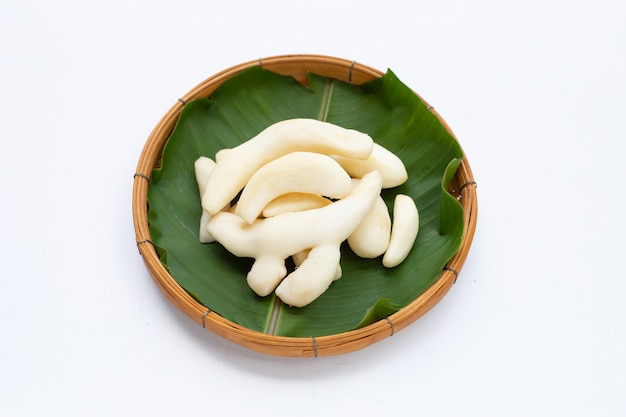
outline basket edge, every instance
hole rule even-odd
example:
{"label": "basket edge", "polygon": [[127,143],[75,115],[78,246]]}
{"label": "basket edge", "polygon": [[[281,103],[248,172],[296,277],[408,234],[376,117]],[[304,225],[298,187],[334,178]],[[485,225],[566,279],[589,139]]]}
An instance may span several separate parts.
{"label": "basket edge", "polygon": [[[281,73],[282,65],[308,61],[307,72],[316,72],[324,76],[331,76],[308,67],[312,66],[318,70],[326,65],[342,70],[331,75],[348,82],[361,83],[382,76],[382,72],[354,61],[321,55],[298,54],[277,56],[246,62],[226,69],[208,78],[193,88],[172,106],[152,131],[142,151],[134,178],[132,206],[137,247],[154,281],[169,300],[195,322],[230,341],[259,352],[279,356],[325,356],[347,353],[367,347],[403,329],[431,310],[445,295],[456,281],[471,246],[476,225],[477,205],[475,184],[469,163],[465,155],[456,175],[461,177],[460,183],[475,185],[463,187],[460,200],[464,210],[464,229],[461,247],[447,264],[440,276],[425,293],[395,314],[359,329],[334,335],[308,338],[277,337],[245,329],[209,310],[194,299],[180,287],[161,264],[155,249],[151,243],[147,217],[147,192],[151,171],[185,103],[194,99],[208,96],[223,82],[251,66],[259,65],[267,69]],[[451,135],[456,138],[446,121],[424,99],[420,97]]]}

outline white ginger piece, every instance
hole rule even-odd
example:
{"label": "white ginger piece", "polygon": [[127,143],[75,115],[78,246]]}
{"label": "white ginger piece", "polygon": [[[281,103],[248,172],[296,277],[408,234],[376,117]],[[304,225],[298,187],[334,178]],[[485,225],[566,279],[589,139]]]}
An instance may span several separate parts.
{"label": "white ginger piece", "polygon": [[371,155],[366,159],[356,159],[339,155],[332,157],[354,178],[360,178],[367,173],[372,171],[377,170],[381,173],[383,180],[383,184],[382,188],[390,188],[398,186],[404,183],[408,178],[408,173],[401,159],[396,155],[378,143],[374,143]]}
{"label": "white ginger piece", "polygon": [[[353,252],[357,255],[363,258],[375,258],[384,254],[388,247],[391,233],[391,218],[386,205],[382,197],[379,195],[372,209],[365,217],[354,232],[347,238],[347,242]],[[360,180],[354,178],[352,181],[354,187],[358,184]]]}
{"label": "white ginger piece", "polygon": [[[307,250],[302,251],[292,255],[292,259],[296,267],[300,267],[302,264],[307,258],[311,250],[307,248]],[[341,278],[342,276],[342,269],[340,264],[338,263],[336,268],[336,272],[334,277],[333,280],[337,280]]]}
{"label": "white ginger piece", "polygon": [[340,246],[332,243],[330,244],[322,244],[311,249],[307,257],[299,267],[291,273],[280,283],[276,289],[276,295],[285,303],[294,307],[302,307],[308,305],[326,291],[334,279],[340,259]]}
{"label": "white ginger piece", "polygon": [[[200,198],[203,198],[207,184],[216,164],[212,159],[201,155],[194,163],[194,168],[195,176],[198,187]],[[199,241],[203,243],[210,243],[215,241],[206,229],[206,226],[210,218],[210,214],[206,210],[202,209],[199,232]]]}
{"label": "white ginger piece", "polygon": [[414,201],[411,197],[403,194],[397,194],[394,200],[393,217],[393,223],[389,245],[383,257],[382,262],[385,267],[390,268],[394,267],[400,264],[408,255],[413,246],[419,231],[419,213]]}
{"label": "white ginger piece", "polygon": [[262,215],[264,217],[272,217],[282,213],[302,211],[312,209],[320,208],[332,203],[331,200],[315,194],[302,193],[298,192],[291,192],[279,196],[271,201],[263,208]]}
{"label": "white ginger piece", "polygon": [[215,240],[210,234],[207,230],[207,225],[211,217],[209,213],[204,210],[202,210],[200,221],[199,236],[199,241],[202,243],[211,243],[215,241]]}
{"label": "white ginger piece", "polygon": [[323,154],[310,152],[292,152],[267,163],[254,173],[245,186],[237,203],[236,213],[248,223],[252,223],[262,212],[264,207],[271,201],[280,195],[292,192],[300,192],[321,195],[337,199],[345,197],[350,191],[351,185],[351,178],[342,167],[331,157]]}
{"label": "white ginger piece", "polygon": [[292,259],[296,267],[300,266],[304,261],[307,257],[309,252],[310,252],[310,249],[306,249],[292,255]]}
{"label": "white ginger piece", "polygon": [[200,156],[194,163],[194,169],[196,181],[198,185],[199,194],[202,196],[206,190],[207,184],[216,164],[213,160],[209,158],[204,156]]}
{"label": "white ginger piece", "polygon": [[215,214],[233,199],[245,185],[251,176],[262,166],[279,157],[295,151],[303,151],[342,156],[354,159],[365,159],[370,156],[373,146],[373,140],[369,135],[350,129],[346,129],[333,124],[312,119],[301,118],[282,121],[271,125],[256,136],[233,148],[220,151],[216,157],[216,166],[207,186],[207,192],[202,201],[203,207],[211,214]]}
{"label": "white ginger piece", "polygon": [[220,161],[220,160],[224,155],[230,151],[230,149],[228,148],[223,148],[216,152],[215,157],[215,159],[216,163]]}
{"label": "white ginger piece", "polygon": [[[282,270],[277,272],[274,266],[296,253],[322,245],[335,245],[338,249],[342,242],[357,228],[361,221],[371,210],[381,190],[382,178],[378,172],[373,172],[363,177],[359,185],[346,197],[322,208],[298,212],[291,212],[264,219],[259,219],[248,225],[244,220],[235,214],[224,211],[216,214],[212,217],[207,226],[209,233],[228,250],[236,256],[262,259],[262,263],[253,266],[254,272],[252,276],[248,275],[248,285],[260,296],[268,295],[271,291],[269,283],[278,285],[282,278]],[[319,275],[315,278],[324,282],[335,277],[337,263],[334,258],[327,260],[334,265],[326,269],[331,277]],[[290,290],[297,294],[297,287]],[[266,270],[265,265],[273,266]]]}
{"label": "white ginger piece", "polygon": [[248,284],[258,295],[263,296],[269,295],[286,275],[287,271],[285,264],[285,260],[274,256],[259,256],[256,259],[247,275],[247,280]]}

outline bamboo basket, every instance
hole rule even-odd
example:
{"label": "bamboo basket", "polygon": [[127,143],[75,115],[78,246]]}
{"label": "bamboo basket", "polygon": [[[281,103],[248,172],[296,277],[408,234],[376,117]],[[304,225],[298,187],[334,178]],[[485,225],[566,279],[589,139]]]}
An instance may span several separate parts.
{"label": "bamboo basket", "polygon": [[[151,241],[148,219],[147,195],[151,171],[159,165],[163,148],[185,104],[193,100],[210,96],[215,89],[225,81],[251,66],[259,66],[280,74],[292,76],[302,83],[306,83],[308,71],[314,73],[358,85],[382,76],[382,72],[356,62],[334,57],[315,55],[283,55],[251,61],[224,70],[206,79],[178,100],[161,119],[151,133],[142,151],[134,177],[132,200],[132,211],[138,249],[148,270],[154,281],[171,303],[199,325],[230,341],[252,350],[271,355],[295,357],[312,357],[342,354],[362,349],[386,338],[405,328],[434,307],[446,294],[455,282],[469,252],[477,222],[477,204],[476,185],[467,157],[463,158],[449,191],[461,202],[464,213],[464,230],[460,248],[443,270],[439,278],[428,290],[407,306],[389,317],[357,330],[326,336],[301,338],[274,336],[250,330],[228,320],[197,302],[178,284],[161,263]],[[454,136],[448,125],[430,105],[429,110],[435,114],[447,130]]]}

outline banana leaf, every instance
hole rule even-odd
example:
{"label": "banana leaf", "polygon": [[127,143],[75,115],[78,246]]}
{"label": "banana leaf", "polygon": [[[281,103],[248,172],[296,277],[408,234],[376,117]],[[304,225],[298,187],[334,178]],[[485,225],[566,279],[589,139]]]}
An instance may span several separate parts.
{"label": "banana leaf", "polygon": [[[196,100],[185,105],[175,127],[164,148],[161,165],[153,171],[148,193],[150,234],[165,266],[176,281],[199,302],[224,317],[249,329],[282,336],[303,337],[336,334],[364,326],[394,313],[421,295],[439,276],[444,266],[459,248],[463,229],[462,206],[446,191],[463,156],[460,146],[421,100],[389,70],[384,76],[360,87],[310,73],[306,87],[290,77],[253,66],[221,85],[209,98]],[[342,247],[342,275],[320,298],[302,309],[285,306],[276,296],[259,297],[247,286],[246,275],[254,260],[233,256],[218,243],[201,244],[198,237],[201,212],[200,198],[194,174],[193,162],[202,155],[213,158],[220,149],[233,147],[247,140],[275,122],[296,117],[315,118],[367,133],[377,142],[398,155],[406,166],[410,178],[405,184],[382,192],[391,214],[395,195],[401,193],[412,196],[420,212],[420,230],[414,246],[406,260],[397,267],[389,269],[382,266],[381,259],[362,259],[352,253],[346,243]]]}

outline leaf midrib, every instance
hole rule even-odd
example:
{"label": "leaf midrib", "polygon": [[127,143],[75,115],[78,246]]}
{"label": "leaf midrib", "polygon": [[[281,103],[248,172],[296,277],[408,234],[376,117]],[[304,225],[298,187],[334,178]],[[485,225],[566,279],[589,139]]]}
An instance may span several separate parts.
{"label": "leaf midrib", "polygon": [[[283,310],[283,303],[281,299],[273,294],[274,300],[267,325],[264,330],[266,334],[275,335],[280,317]],[[334,87],[334,83],[332,79],[327,79],[325,85],[324,90],[320,104],[320,109],[318,113],[318,120],[323,121],[327,120],[329,110]],[[292,271],[288,271],[289,274]]]}
{"label": "leaf midrib", "polygon": [[325,85],[324,91],[321,102],[320,111],[318,114],[318,120],[322,121],[326,121],[327,119],[334,87],[333,79],[327,79]]}

